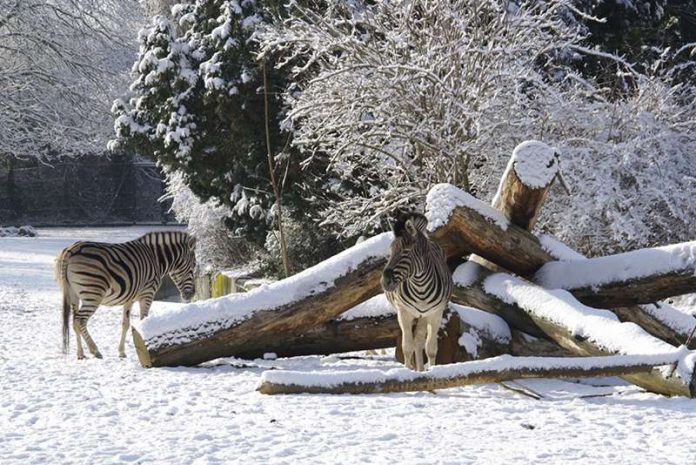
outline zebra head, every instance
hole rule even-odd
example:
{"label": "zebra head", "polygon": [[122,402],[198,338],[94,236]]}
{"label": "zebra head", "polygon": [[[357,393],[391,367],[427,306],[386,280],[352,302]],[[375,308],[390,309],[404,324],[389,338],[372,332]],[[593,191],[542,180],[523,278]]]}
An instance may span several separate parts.
{"label": "zebra head", "polygon": [[426,216],[416,213],[407,213],[400,216],[393,225],[394,240],[391,245],[390,257],[383,272],[381,282],[383,289],[387,292],[393,292],[401,282],[408,280],[420,269],[422,258],[427,253],[428,239],[426,231],[427,221]]}
{"label": "zebra head", "polygon": [[173,263],[169,274],[180,293],[182,300],[189,303],[193,298],[195,293],[195,270],[196,266],[195,247],[195,240],[192,236],[186,235],[181,247],[181,252]]}

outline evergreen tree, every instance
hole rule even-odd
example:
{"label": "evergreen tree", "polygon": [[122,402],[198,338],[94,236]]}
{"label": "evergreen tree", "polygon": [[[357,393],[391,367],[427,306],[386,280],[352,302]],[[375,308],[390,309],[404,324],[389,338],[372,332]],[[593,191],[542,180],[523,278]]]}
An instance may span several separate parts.
{"label": "evergreen tree", "polygon": [[[110,143],[110,148],[127,147],[154,158],[168,171],[183,173],[186,183],[201,200],[216,199],[231,210],[230,226],[234,232],[262,243],[274,219],[273,206],[275,202],[269,172],[264,115],[263,67],[255,57],[255,46],[250,39],[256,28],[269,14],[263,3],[253,0],[197,0],[193,3],[176,5],[172,10],[175,24],[164,16],[156,16],[139,34],[140,51],[133,69],[134,80],[128,101],[118,100],[114,106],[116,139]],[[282,76],[272,71],[269,77],[270,150],[274,157],[275,176],[282,190],[283,204],[297,214],[303,210],[299,179],[302,173],[295,158],[289,155],[290,134],[282,132],[279,126],[281,102],[276,96],[285,86]]]}

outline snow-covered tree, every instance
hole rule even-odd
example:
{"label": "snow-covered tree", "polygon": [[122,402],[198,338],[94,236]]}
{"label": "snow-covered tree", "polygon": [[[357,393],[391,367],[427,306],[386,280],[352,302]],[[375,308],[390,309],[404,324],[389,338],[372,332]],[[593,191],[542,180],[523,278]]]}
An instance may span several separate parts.
{"label": "snow-covered tree", "polygon": [[270,209],[276,202],[270,175],[268,151],[273,155],[273,170],[283,201],[291,205],[298,199],[293,190],[295,176],[299,171],[297,164],[287,151],[290,133],[282,134],[279,127],[280,100],[273,89],[283,89],[282,75],[273,71],[269,77],[269,140],[265,139],[265,104],[262,65],[255,57],[256,45],[248,40],[265,16],[264,3],[253,0],[198,0],[175,5],[172,10],[175,23],[159,14],[139,34],[140,51],[134,67],[130,98],[114,103],[116,139],[110,144],[111,148],[130,147],[153,157],[170,171],[182,173],[188,187],[203,201],[212,198],[227,208],[234,233],[263,243],[268,229],[278,220]]}
{"label": "snow-covered tree", "polygon": [[[284,95],[288,108],[286,124],[294,132],[294,144],[305,154],[304,167],[319,162],[330,166],[324,192],[315,191],[323,223],[335,225],[340,233],[349,236],[378,227],[386,214],[403,205],[419,206],[432,183],[450,182],[489,199],[514,146],[527,139],[540,139],[555,145],[563,152],[564,168],[573,185],[573,197],[552,196],[540,225],[590,253],[661,241],[686,239],[689,218],[696,212],[689,200],[696,190],[688,168],[696,149],[692,88],[672,84],[668,69],[647,77],[622,58],[587,45],[581,24],[571,18],[584,15],[568,1],[516,2],[493,0],[383,0],[375,2],[330,2],[322,12],[296,5],[289,16],[257,34],[264,55],[281,55],[295,82]],[[610,60],[619,73],[630,75],[635,86],[621,98],[580,71],[579,60]]]}
{"label": "snow-covered tree", "polygon": [[54,0],[49,2],[41,0],[0,0],[0,155],[10,155],[22,158],[38,157],[44,159],[56,156],[103,152],[110,130],[109,108],[114,97],[118,95],[126,79],[133,52],[133,35],[142,16],[142,11],[137,1],[107,0]]}

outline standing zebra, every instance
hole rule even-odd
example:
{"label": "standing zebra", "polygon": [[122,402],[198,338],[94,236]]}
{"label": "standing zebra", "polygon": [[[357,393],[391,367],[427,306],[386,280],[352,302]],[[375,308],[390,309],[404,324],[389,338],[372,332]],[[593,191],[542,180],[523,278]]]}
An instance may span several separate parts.
{"label": "standing zebra", "polygon": [[125,357],[125,337],[130,324],[130,312],[135,301],[139,303],[141,320],[147,316],[155,294],[164,276],[168,273],[177,287],[184,301],[190,301],[195,293],[194,277],[195,259],[195,239],[187,233],[169,231],[149,233],[135,240],[117,244],[93,242],[78,242],[63,250],[56,259],[56,278],[63,292],[63,316],[62,320],[63,342],[63,352],[66,353],[69,343],[69,321],[71,312],[77,345],[77,359],[85,359],[81,341],[83,337],[91,353],[97,358],[103,357],[87,330],[87,322],[101,304],[113,306],[123,305],[122,332],[119,347],[119,357]]}
{"label": "standing zebra", "polygon": [[404,361],[407,367],[420,371],[424,371],[423,350],[427,354],[428,366],[432,367],[435,363],[438,347],[438,332],[444,310],[447,306],[451,296],[453,284],[443,251],[439,245],[429,239],[426,231],[427,219],[422,215],[415,213],[408,213],[400,217],[393,226],[394,239],[391,245],[391,255],[382,275],[382,286],[390,303],[396,308],[399,323],[402,333],[402,346]]}

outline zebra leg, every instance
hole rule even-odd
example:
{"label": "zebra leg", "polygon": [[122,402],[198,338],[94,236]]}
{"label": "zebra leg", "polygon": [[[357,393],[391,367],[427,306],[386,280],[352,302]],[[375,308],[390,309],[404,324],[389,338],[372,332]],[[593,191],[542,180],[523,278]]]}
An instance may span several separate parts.
{"label": "zebra leg", "polygon": [[[76,333],[84,339],[92,355],[97,358],[103,358],[87,329],[87,323],[89,319],[94,313],[98,306],[90,303],[85,303],[83,302],[80,308],[75,315],[73,322]],[[78,358],[80,358],[80,353],[78,349]],[[82,353],[82,358],[84,358],[84,353]]]}
{"label": "zebra leg", "polygon": [[442,320],[443,310],[432,313],[426,317],[427,325],[427,337],[425,343],[425,349],[428,360],[428,369],[436,365],[436,358],[438,350],[438,334],[440,326]]}
{"label": "zebra leg", "polygon": [[153,293],[142,296],[139,300],[140,318],[141,320],[147,317],[154,297],[154,291]]}
{"label": "zebra leg", "polygon": [[402,334],[402,349],[404,360],[404,365],[410,369],[415,369],[414,360],[413,362],[414,350],[413,325],[414,319],[408,312],[397,309],[397,315]]}
{"label": "zebra leg", "polygon": [[122,331],[119,346],[119,358],[126,358],[125,347],[125,343],[126,335],[130,325],[130,316],[133,303],[129,302],[130,303],[125,304],[123,308],[122,327]]}
{"label": "zebra leg", "polygon": [[76,343],[77,351],[77,359],[80,360],[86,359],[85,358],[84,352],[82,344],[82,339],[80,333],[81,333],[77,320],[77,306],[71,306],[71,310],[73,313],[73,319],[72,323],[75,334]]}
{"label": "zebra leg", "polygon": [[414,346],[415,352],[415,359],[416,371],[423,371],[425,370],[423,358],[426,342],[426,338],[428,331],[428,323],[426,317],[421,317],[416,320],[415,335],[415,342]]}

